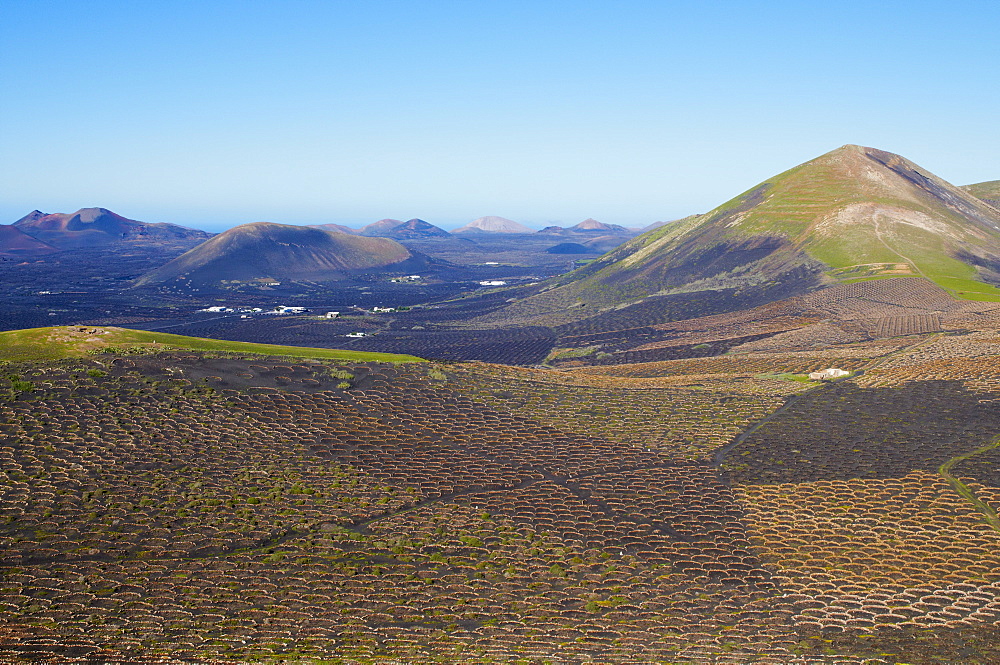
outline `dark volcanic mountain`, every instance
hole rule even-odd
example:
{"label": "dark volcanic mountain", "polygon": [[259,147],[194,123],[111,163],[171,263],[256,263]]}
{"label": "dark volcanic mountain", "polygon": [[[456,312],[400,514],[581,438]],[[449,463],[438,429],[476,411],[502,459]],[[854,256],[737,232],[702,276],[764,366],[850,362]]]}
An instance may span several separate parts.
{"label": "dark volcanic mountain", "polygon": [[386,237],[385,234],[392,229],[404,223],[401,220],[386,218],[364,226],[355,232],[359,235],[371,237]]}
{"label": "dark volcanic mountain", "polygon": [[539,235],[558,235],[556,236],[568,235],[568,230],[564,227],[556,225],[551,225],[543,228],[536,233]]}
{"label": "dark volcanic mountain", "polygon": [[538,235],[553,235],[577,238],[592,238],[596,236],[617,236],[619,245],[623,237],[629,237],[637,235],[637,231],[618,225],[603,223],[591,218],[570,227],[550,226],[538,231]]}
{"label": "dark volcanic mountain", "polygon": [[451,235],[446,231],[423,220],[415,218],[404,222],[388,219],[365,226],[358,232],[362,235],[373,237],[384,237],[389,238],[415,240],[431,238],[447,238]]}
{"label": "dark volcanic mountain", "polygon": [[121,242],[172,245],[191,245],[212,237],[211,233],[167,223],[146,223],[126,218],[104,208],[83,208],[71,214],[56,213],[48,214],[35,210],[13,224],[20,230],[32,237],[59,249],[74,249],[104,246]]}
{"label": "dark volcanic mountain", "polygon": [[340,279],[358,271],[396,267],[400,270],[418,269],[426,266],[426,257],[412,252],[391,239],[362,237],[325,231],[315,228],[267,223],[254,223],[235,227],[211,239],[137,280],[136,286],[144,286],[177,280],[203,284],[217,283],[225,280],[242,282],[258,280],[306,279],[319,281]]}
{"label": "dark volcanic mountain", "polygon": [[53,247],[26,234],[14,225],[0,225],[0,256],[7,257],[30,257],[48,254],[59,251],[57,248]]}
{"label": "dark volcanic mountain", "polygon": [[703,215],[696,215],[653,230],[631,240],[581,269],[551,280],[547,290],[510,305],[494,320],[534,322],[541,311],[549,324],[558,319],[577,319],[652,296],[730,289],[747,295],[767,285],[782,284],[786,296],[824,283],[887,276],[924,276],[963,299],[1000,297],[1000,291],[987,282],[1000,282],[1000,211],[896,154],[849,144],[778,175]]}
{"label": "dark volcanic mountain", "polygon": [[619,225],[602,223],[592,218],[589,218],[567,229],[569,232],[603,235],[635,235],[635,232]]}
{"label": "dark volcanic mountain", "polygon": [[448,232],[423,220],[414,218],[403,223],[389,230],[387,237],[403,239],[446,238],[450,236]]}

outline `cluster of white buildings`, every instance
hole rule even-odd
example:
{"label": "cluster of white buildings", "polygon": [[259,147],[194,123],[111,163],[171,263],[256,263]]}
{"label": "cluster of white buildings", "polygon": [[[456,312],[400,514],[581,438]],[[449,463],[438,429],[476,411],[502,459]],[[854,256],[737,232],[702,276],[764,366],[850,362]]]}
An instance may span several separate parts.
{"label": "cluster of white buildings", "polygon": [[305,313],[308,309],[304,307],[279,305],[272,310],[265,310],[259,307],[249,308],[244,307],[232,308],[225,306],[212,306],[199,310],[199,312],[216,313],[231,313],[252,314],[275,315],[292,315]]}

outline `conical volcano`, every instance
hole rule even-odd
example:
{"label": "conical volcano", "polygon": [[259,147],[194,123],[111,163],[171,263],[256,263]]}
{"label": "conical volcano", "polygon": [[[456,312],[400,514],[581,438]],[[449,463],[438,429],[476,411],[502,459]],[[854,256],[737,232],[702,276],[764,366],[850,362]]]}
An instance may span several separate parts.
{"label": "conical volcano", "polygon": [[636,237],[581,269],[551,280],[548,290],[510,307],[504,315],[571,306],[614,307],[653,295],[730,289],[746,293],[768,284],[788,284],[783,296],[827,283],[897,276],[926,277],[961,298],[1000,300],[1000,290],[991,284],[1000,282],[1000,211],[897,154],[855,145],[846,145],[767,180],[705,214],[692,216]]}
{"label": "conical volcano", "polygon": [[401,269],[418,268],[426,264],[425,257],[412,252],[391,239],[362,237],[307,227],[267,223],[252,223],[233,228],[207,241],[137,280],[136,287],[178,280],[201,284],[209,284],[224,281],[249,281],[257,279],[297,279],[326,280],[337,279],[356,271],[398,265]]}
{"label": "conical volcano", "polygon": [[72,249],[98,247],[124,242],[147,244],[177,245],[190,247],[212,236],[211,233],[167,223],[147,223],[126,218],[105,208],[94,207],[81,209],[69,214],[59,213],[46,214],[36,210],[14,223],[18,229],[30,236],[59,249]]}
{"label": "conical volcano", "polygon": [[0,257],[30,257],[53,253],[59,250],[26,234],[17,227],[13,225],[0,224]]}

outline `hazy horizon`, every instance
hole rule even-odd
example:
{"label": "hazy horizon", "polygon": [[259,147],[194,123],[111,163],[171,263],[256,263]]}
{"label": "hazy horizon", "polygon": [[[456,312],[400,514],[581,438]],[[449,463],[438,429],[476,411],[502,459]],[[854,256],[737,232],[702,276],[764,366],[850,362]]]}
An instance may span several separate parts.
{"label": "hazy horizon", "polygon": [[1,10],[0,85],[11,102],[0,109],[0,149],[7,158],[0,167],[0,222],[10,223],[31,211],[65,212],[96,205],[142,221],[174,223],[214,231],[253,221],[360,226],[384,218],[420,218],[449,230],[486,214],[506,217],[536,228],[573,225],[588,217],[632,228],[706,211],[768,177],[850,142],[898,153],[957,185],[1000,178],[1000,139],[995,131],[997,40],[1000,6],[970,1],[940,5],[848,2],[828,7],[796,3],[569,3],[393,2],[376,5],[343,2],[243,3],[221,1],[121,8],[117,3],[10,3]]}

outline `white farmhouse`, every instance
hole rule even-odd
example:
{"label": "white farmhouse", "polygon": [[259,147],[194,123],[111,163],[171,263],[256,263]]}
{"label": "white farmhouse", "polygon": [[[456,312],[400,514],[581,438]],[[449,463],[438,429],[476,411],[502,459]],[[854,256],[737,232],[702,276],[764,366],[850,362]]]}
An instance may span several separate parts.
{"label": "white farmhouse", "polygon": [[808,376],[810,380],[819,381],[826,381],[848,376],[850,372],[837,368],[828,368],[820,371],[810,373]]}

